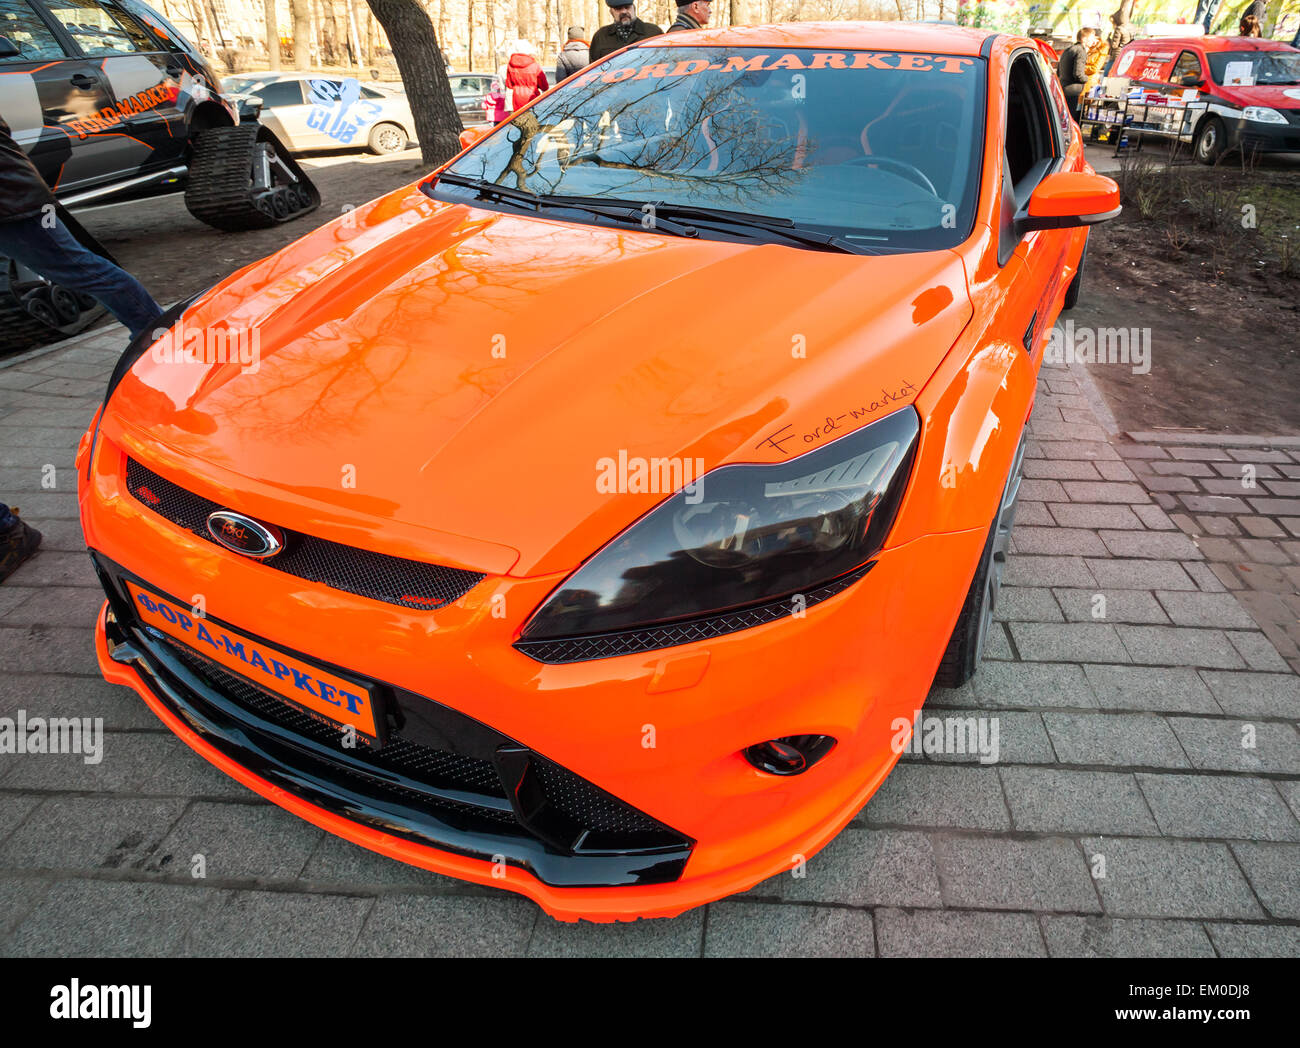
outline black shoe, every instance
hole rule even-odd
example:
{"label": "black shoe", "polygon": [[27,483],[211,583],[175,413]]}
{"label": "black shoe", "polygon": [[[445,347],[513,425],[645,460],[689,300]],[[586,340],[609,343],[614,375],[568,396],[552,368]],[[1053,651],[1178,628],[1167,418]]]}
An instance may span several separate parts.
{"label": "black shoe", "polygon": [[41,533],[20,519],[16,524],[0,534],[0,582],[2,582],[37,551],[42,539]]}

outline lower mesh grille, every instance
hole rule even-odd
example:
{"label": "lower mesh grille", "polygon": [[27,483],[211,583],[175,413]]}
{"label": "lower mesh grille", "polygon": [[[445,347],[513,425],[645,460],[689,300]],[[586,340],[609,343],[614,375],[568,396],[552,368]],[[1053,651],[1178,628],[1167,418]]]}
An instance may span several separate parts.
{"label": "lower mesh grille", "polygon": [[[285,550],[259,563],[291,575],[354,594],[414,609],[427,610],[439,608],[458,600],[483,579],[483,574],[369,551],[285,529]],[[132,458],[127,458],[126,485],[130,494],[151,510],[206,541],[218,546],[206,527],[209,514],[229,508],[195,494],[158,475]]]}
{"label": "lower mesh grille", "polygon": [[[495,766],[489,761],[427,747],[403,738],[395,731],[381,750],[372,751],[360,746],[350,752],[350,756],[371,766],[379,773],[390,771],[434,788],[453,789],[505,799],[505,793]],[[262,719],[332,749],[339,747],[340,731],[263,690],[182,644],[167,639],[167,644],[185,665],[216,689]],[[505,821],[513,822],[515,817],[509,812],[499,812]]]}
{"label": "lower mesh grille", "polygon": [[[580,637],[528,640],[520,639],[513,644],[517,650],[542,663],[561,664],[632,654],[708,639],[750,628],[790,616],[793,610],[792,598],[786,597],[769,603],[718,615],[643,629]],[[840,593],[867,574],[874,565],[874,561],[803,595],[805,607],[810,607]]]}

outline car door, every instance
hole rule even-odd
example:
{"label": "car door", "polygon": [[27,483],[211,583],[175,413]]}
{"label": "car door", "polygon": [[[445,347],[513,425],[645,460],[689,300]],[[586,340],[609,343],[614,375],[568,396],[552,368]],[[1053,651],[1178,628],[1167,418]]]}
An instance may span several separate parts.
{"label": "car door", "polygon": [[[20,54],[0,61],[0,110],[48,183],[62,195],[119,179],[145,162],[152,150],[126,133],[106,78],[96,61],[85,55],[64,23],[51,12],[37,8],[26,0],[0,0],[0,17],[6,34],[20,46]],[[84,33],[76,19],[71,19],[75,28]]]}
{"label": "car door", "polygon": [[309,107],[305,103],[302,80],[292,78],[271,81],[255,87],[248,92],[262,100],[261,122],[272,130],[281,141],[292,150],[300,150],[313,147],[312,139],[315,133],[307,124]]}
{"label": "car door", "polygon": [[1065,134],[1053,104],[1042,57],[1037,51],[1024,48],[1011,58],[1007,88],[1007,114],[1004,137],[1004,165],[1002,215],[1003,242],[999,253],[1004,267],[1002,278],[1005,294],[1003,311],[1008,341],[1015,340],[1036,362],[1066,290],[1072,230],[1035,230],[1017,237],[1009,231],[1009,218],[1026,208],[1031,194],[1046,175],[1062,169],[1066,146]]}

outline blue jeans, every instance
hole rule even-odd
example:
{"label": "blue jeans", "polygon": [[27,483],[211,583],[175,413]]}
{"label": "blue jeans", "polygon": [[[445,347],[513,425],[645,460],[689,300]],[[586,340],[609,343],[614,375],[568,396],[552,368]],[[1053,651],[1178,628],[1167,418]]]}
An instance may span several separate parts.
{"label": "blue jeans", "polygon": [[7,255],[33,270],[51,282],[96,298],[130,331],[132,339],[152,326],[163,311],[138,281],[118,266],[85,247],[57,220],[51,228],[45,228],[40,217],[0,223],[0,254]]}

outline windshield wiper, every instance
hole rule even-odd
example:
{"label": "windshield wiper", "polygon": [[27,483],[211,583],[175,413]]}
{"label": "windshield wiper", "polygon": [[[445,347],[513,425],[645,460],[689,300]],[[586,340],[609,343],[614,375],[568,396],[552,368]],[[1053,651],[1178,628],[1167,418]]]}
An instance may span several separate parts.
{"label": "windshield wiper", "polygon": [[660,202],[651,202],[654,213],[715,223],[730,227],[760,229],[806,245],[830,248],[848,253],[875,255],[881,253],[871,248],[857,244],[841,236],[819,232],[798,226],[793,220],[781,217],[758,215],[742,212]]}
{"label": "windshield wiper", "polygon": [[[572,208],[638,225],[650,231],[661,231],[692,238],[698,236],[697,227],[673,219],[691,219],[732,230],[760,231],[808,246],[861,255],[879,255],[879,251],[853,242],[842,237],[798,227],[791,219],[658,201],[643,202],[594,197],[534,194],[484,180],[452,174],[442,174],[436,180],[474,189],[484,198],[524,204],[539,210],[546,207]],[[643,220],[649,214],[653,224],[646,228]]]}
{"label": "windshield wiper", "polygon": [[[601,198],[557,195],[541,195],[502,186],[485,180],[445,174],[436,179],[453,185],[464,186],[477,190],[480,197],[528,205],[539,211],[544,208],[574,209],[644,227],[645,213],[639,204]],[[656,221],[649,231],[657,230],[689,238],[698,237],[698,231],[694,226],[670,220]]]}

